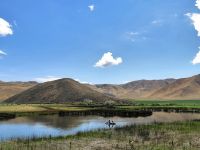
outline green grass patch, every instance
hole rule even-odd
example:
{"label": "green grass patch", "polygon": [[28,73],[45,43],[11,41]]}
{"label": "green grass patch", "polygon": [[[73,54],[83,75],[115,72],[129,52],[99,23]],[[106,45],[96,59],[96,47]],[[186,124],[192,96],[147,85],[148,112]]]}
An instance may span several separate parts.
{"label": "green grass patch", "polygon": [[166,101],[153,101],[135,100],[131,100],[132,103],[128,105],[113,105],[112,107],[103,105],[93,105],[95,104],[88,105],[76,104],[72,103],[62,104],[0,104],[0,113],[19,113],[23,114],[34,113],[57,113],[60,111],[84,111],[97,109],[100,110],[107,110],[105,109],[118,111],[123,110],[128,110],[126,111],[145,109],[154,109],[156,112],[156,109],[173,109],[177,110],[180,109],[184,109],[185,111],[189,111],[194,109],[199,110],[200,110],[200,100],[186,100]]}

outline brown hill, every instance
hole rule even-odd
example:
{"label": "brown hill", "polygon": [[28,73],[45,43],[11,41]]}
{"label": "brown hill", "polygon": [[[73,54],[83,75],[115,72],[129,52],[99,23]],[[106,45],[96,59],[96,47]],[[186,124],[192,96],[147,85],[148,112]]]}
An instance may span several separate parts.
{"label": "brown hill", "polygon": [[74,102],[78,102],[86,100],[91,100],[97,102],[104,102],[108,100],[115,100],[117,99],[112,98],[94,90],[93,90],[89,87],[76,81],[71,79],[65,78],[66,79],[62,79],[44,83],[40,84],[37,85],[27,90],[8,99],[4,102],[19,103],[57,103]]}
{"label": "brown hill", "polygon": [[200,75],[197,75],[192,77],[179,79],[172,83],[156,91],[152,94],[148,97],[150,98],[163,99],[188,99],[186,100],[193,99],[200,99]]}
{"label": "brown hill", "polygon": [[[98,102],[103,102],[107,100],[124,99],[161,99],[170,100],[196,99],[200,99],[200,74],[192,77],[179,79],[152,80],[142,80],[134,81],[124,84],[117,85],[111,84],[105,84],[91,85],[81,84],[71,79],[62,79],[54,81],[36,85],[38,83],[32,82],[25,83],[21,82],[9,82],[11,83],[0,82],[0,97],[4,97],[2,99],[13,96],[7,100],[7,102],[22,103],[58,103],[69,102],[82,101],[88,99]],[[24,91],[25,89],[29,90]],[[25,92],[20,93],[21,91]],[[14,96],[14,94],[18,94]]]}
{"label": "brown hill", "polygon": [[119,98],[128,99],[145,99],[149,97],[149,95],[150,95],[159,89],[168,85],[174,82],[176,80],[174,79],[166,79],[164,80],[143,80],[133,81],[125,84],[117,85],[107,84],[103,84],[91,86],[94,90],[104,93],[108,95],[112,95]]}
{"label": "brown hill", "polygon": [[38,83],[36,82],[4,82],[0,81],[0,102],[8,98],[17,94],[30,88],[36,85]]}

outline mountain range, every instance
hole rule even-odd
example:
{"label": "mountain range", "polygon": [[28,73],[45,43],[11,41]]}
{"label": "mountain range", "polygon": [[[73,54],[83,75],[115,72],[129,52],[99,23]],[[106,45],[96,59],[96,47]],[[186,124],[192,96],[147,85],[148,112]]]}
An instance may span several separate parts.
{"label": "mountain range", "polygon": [[200,75],[196,75],[191,77],[186,78],[174,79],[152,80],[141,80],[129,82],[125,84],[98,84],[94,85],[88,84],[83,84],[69,78],[66,78],[48,82],[43,83],[29,82],[0,82],[0,94],[0,98],[6,102],[23,103],[56,103],[73,102],[77,102],[87,100],[92,100],[96,102],[104,102],[110,100],[118,101],[119,100],[137,99],[154,100],[186,100],[194,99],[192,100],[200,99]]}
{"label": "mountain range", "polygon": [[102,93],[114,96],[115,97],[123,99],[140,99],[149,98],[153,93],[162,88],[174,82],[176,80],[174,79],[167,79],[163,80],[141,80],[129,82],[125,84],[116,85],[108,84],[101,84],[90,86],[92,88]]}
{"label": "mountain range", "polygon": [[102,84],[100,85],[94,85],[94,89],[103,93],[109,94],[122,99],[143,99],[150,100],[148,99],[161,100],[187,100],[194,99],[192,100],[200,99],[200,75],[196,75],[191,77],[186,78],[174,79],[154,80],[143,80],[133,81],[125,84],[117,85]]}

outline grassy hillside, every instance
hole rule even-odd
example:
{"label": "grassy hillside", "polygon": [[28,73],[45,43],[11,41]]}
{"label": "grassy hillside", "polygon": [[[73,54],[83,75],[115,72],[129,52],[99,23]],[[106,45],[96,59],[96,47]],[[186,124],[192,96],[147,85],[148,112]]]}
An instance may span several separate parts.
{"label": "grassy hillside", "polygon": [[125,99],[137,99],[148,98],[149,95],[163,87],[164,87],[174,82],[176,80],[174,79],[166,79],[164,80],[141,80],[129,82],[125,84],[116,85],[110,84],[88,85],[92,88],[97,91],[120,98]]}
{"label": "grassy hillside", "polygon": [[36,85],[38,83],[34,82],[0,82],[0,102],[17,94],[19,94],[19,93],[24,91]]}
{"label": "grassy hillside", "polygon": [[142,80],[134,81],[124,84],[118,85],[106,84],[91,86],[89,87],[93,87],[94,90],[111,95],[112,95],[119,98],[127,99],[131,99],[156,100],[188,100],[192,99],[195,100],[199,100],[200,98],[200,75],[196,75],[191,77],[178,79],[174,79],[156,80]]}
{"label": "grassy hillside", "polygon": [[0,101],[8,98],[7,102],[18,103],[54,103],[77,102],[83,101],[103,103],[106,101],[115,101],[118,99],[130,100],[130,99],[153,100],[200,100],[200,75],[196,75],[188,78],[176,79],[154,80],[142,80],[134,81],[124,84],[117,85],[111,84],[100,84],[96,85],[82,84],[78,82],[71,79],[62,79],[41,84],[35,85],[38,83],[30,82],[25,83],[21,82],[14,82],[10,83],[0,82]]}
{"label": "grassy hillside", "polygon": [[5,101],[7,103],[59,103],[74,102],[78,102],[89,101],[97,103],[103,103],[106,101],[116,101],[118,100],[114,98],[103,94],[92,89],[87,86],[76,81],[71,79],[62,79],[54,81],[42,83],[35,86],[25,91],[10,98]]}
{"label": "grassy hillside", "polygon": [[155,92],[151,95],[150,96],[151,98],[162,99],[170,99],[175,100],[180,99],[184,100],[184,99],[188,100],[189,99],[195,99],[199,100],[200,98],[200,75],[197,75],[192,77],[179,79],[172,83],[168,85],[161,88]]}

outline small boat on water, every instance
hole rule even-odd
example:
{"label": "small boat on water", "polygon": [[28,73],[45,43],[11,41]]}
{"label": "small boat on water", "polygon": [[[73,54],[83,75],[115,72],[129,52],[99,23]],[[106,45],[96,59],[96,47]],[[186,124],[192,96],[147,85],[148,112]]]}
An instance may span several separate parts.
{"label": "small boat on water", "polygon": [[112,121],[109,120],[109,121],[105,123],[105,124],[109,126],[113,126],[117,124],[116,123]]}

